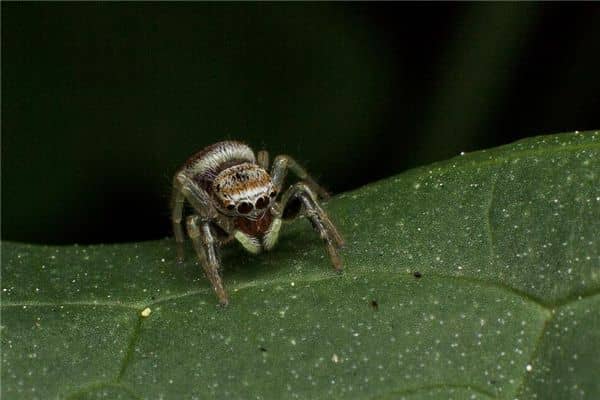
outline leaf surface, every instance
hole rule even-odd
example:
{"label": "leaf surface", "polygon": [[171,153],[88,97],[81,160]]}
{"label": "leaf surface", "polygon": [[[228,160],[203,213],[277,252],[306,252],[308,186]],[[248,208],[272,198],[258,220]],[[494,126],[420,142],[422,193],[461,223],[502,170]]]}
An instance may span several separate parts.
{"label": "leaf surface", "polygon": [[[223,250],[224,278],[232,302],[226,310],[217,309],[215,296],[195,262],[190,245],[184,265],[175,265],[172,239],[132,244],[54,247],[3,242],[2,251],[2,397],[13,399],[351,398],[384,399],[503,399],[600,398],[598,349],[600,345],[600,132],[586,132],[532,138],[491,150],[477,152],[407,172],[336,197],[325,206],[347,240],[342,255],[346,270],[341,276],[332,271],[320,240],[304,219],[285,226],[280,244],[271,252],[257,256],[247,255],[237,245]],[[147,307],[151,315],[141,316]]]}

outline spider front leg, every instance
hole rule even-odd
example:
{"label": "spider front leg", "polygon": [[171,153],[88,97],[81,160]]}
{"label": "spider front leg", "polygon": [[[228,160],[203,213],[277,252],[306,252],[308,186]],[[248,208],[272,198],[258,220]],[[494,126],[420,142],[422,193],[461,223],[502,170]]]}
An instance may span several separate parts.
{"label": "spider front leg", "polygon": [[334,268],[338,272],[342,270],[341,260],[336,250],[344,245],[343,239],[330,219],[318,203],[316,194],[313,191],[305,182],[300,182],[290,187],[283,196],[281,202],[282,206],[280,211],[282,215],[284,211],[290,204],[292,200],[297,199],[302,204],[302,213],[309,219],[311,223],[325,243],[327,252]]}
{"label": "spider front leg", "polygon": [[[291,157],[287,155],[278,155],[275,159],[272,166],[271,175],[274,185],[278,191],[281,189],[287,174],[288,169],[295,173],[305,184],[312,189],[312,193],[316,193],[321,199],[328,199],[330,196],[328,192],[322,187],[308,174],[306,170]],[[267,159],[268,161],[268,154]]]}
{"label": "spider front leg", "polygon": [[226,306],[228,302],[227,294],[223,286],[220,274],[219,273],[220,265],[218,257],[219,243],[212,231],[209,221],[201,221],[197,215],[192,215],[187,218],[187,226],[188,234],[192,242],[199,260],[204,270],[206,276],[210,281],[218,298],[221,305]]}
{"label": "spider front leg", "polygon": [[210,203],[210,199],[207,193],[201,188],[190,178],[185,173],[181,172],[176,174],[173,183],[173,189],[171,203],[171,220],[176,242],[177,256],[177,261],[182,262],[184,258],[184,250],[183,245],[184,239],[183,230],[181,226],[183,215],[183,206],[186,199],[199,214],[206,218],[215,217],[216,213]]}
{"label": "spider front leg", "polygon": [[172,225],[176,243],[177,258],[177,262],[181,263],[184,259],[184,249],[183,245],[184,239],[183,229],[182,228],[181,223],[183,212],[183,207],[185,200],[185,198],[182,192],[175,187],[172,194],[171,217]]}

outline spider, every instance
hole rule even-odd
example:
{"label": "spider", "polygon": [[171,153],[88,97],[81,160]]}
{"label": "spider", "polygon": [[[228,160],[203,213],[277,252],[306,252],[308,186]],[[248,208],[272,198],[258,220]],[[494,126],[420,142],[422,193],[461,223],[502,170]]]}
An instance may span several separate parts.
{"label": "spider", "polygon": [[[228,304],[228,296],[221,279],[219,249],[224,244],[236,239],[248,251],[255,254],[273,249],[278,239],[282,221],[301,215],[306,216],[323,240],[334,270],[341,271],[342,265],[337,251],[345,242],[319,203],[318,198],[328,198],[328,193],[311,178],[304,169],[290,156],[282,155],[276,156],[269,174],[269,153],[264,150],[258,152],[256,158],[252,149],[245,144],[235,141],[222,141],[209,146],[190,157],[176,173],[173,180],[172,207],[171,218],[176,242],[178,263],[184,259],[184,234],[182,225],[184,202],[188,202],[194,212],[186,218],[187,232],[206,276],[210,280],[220,304],[224,306]],[[278,201],[288,169],[295,173],[301,180],[287,189]]]}

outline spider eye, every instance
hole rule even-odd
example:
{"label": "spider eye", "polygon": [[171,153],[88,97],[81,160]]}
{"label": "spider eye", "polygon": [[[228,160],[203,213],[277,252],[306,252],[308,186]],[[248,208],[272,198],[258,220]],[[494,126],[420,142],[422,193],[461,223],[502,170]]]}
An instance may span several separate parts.
{"label": "spider eye", "polygon": [[234,210],[235,206],[234,204],[229,204],[225,207],[229,210]]}
{"label": "spider eye", "polygon": [[270,197],[273,198],[277,195],[277,192],[276,191],[272,191],[270,194]]}
{"label": "spider eye", "polygon": [[238,213],[242,214],[246,214],[253,210],[253,206],[251,203],[247,202],[241,202],[237,207],[237,209]]}
{"label": "spider eye", "polygon": [[264,209],[269,203],[269,198],[265,196],[263,196],[256,201],[256,203],[255,207],[258,209]]}

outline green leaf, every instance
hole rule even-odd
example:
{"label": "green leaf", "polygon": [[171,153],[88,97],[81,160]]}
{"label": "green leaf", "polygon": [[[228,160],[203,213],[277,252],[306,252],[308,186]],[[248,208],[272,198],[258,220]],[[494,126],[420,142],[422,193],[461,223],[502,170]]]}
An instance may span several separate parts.
{"label": "green leaf", "polygon": [[[2,398],[11,399],[171,399],[210,398],[527,399],[600,398],[599,359],[600,337],[600,132],[588,132],[532,138],[492,150],[469,154],[393,177],[336,197],[326,207],[348,241],[342,255],[346,270],[341,276],[332,271],[323,246],[306,221],[299,220],[285,227],[280,245],[272,252],[252,257],[234,245],[223,250],[224,278],[232,301],[227,309],[217,309],[215,296],[195,262],[190,246],[186,263],[176,266],[172,239],[132,244],[54,247],[13,243],[2,243]],[[141,316],[147,307],[151,315]]]}

